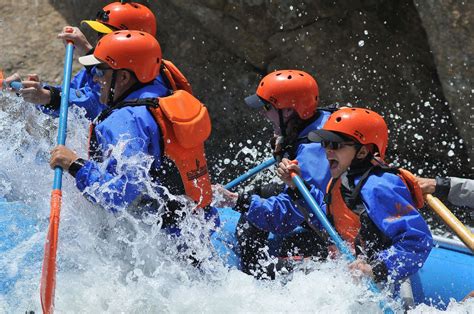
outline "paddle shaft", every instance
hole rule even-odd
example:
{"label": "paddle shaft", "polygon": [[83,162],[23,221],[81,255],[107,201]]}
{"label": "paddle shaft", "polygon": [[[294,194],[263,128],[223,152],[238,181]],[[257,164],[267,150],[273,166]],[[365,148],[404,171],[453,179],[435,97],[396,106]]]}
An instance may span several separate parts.
{"label": "paddle shaft", "polygon": [[432,194],[427,194],[425,197],[427,203],[436,213],[455,233],[466,246],[474,253],[474,234],[447,208],[438,198],[431,195]]}
{"label": "paddle shaft", "polygon": [[272,157],[259,165],[249,170],[249,171],[235,179],[225,185],[225,189],[229,190],[233,188],[242,182],[246,180],[264,169],[267,168],[276,163],[276,158]]}
{"label": "paddle shaft", "polygon": [[[9,86],[10,87],[16,91],[18,91],[23,87],[21,82],[17,81],[13,81],[8,84]],[[4,83],[3,81],[2,86]]]}
{"label": "paddle shaft", "polygon": [[[303,180],[295,173],[293,171],[291,174],[293,183],[295,184],[298,190],[305,200],[308,205],[312,211],[314,213],[333,241],[338,249],[345,257],[349,262],[355,261],[355,258],[348,247],[343,240],[330,223],[325,214],[316,202],[306,187]],[[376,285],[372,280],[368,280],[368,286],[370,290],[375,293],[380,293],[380,291]],[[394,313],[392,309],[386,305],[382,300],[379,305],[382,310],[387,314]]]}
{"label": "paddle shaft", "polygon": [[14,81],[10,82],[5,88],[5,83],[4,76],[2,71],[0,71],[0,89],[8,88],[9,87],[15,90],[15,91],[19,91],[22,87],[23,89],[22,83],[19,81]]}
{"label": "paddle shaft", "polygon": [[[53,187],[51,198],[50,224],[46,241],[43,264],[40,291],[41,301],[43,313],[53,313],[54,309],[54,301],[56,278],[56,257],[61,204],[62,199],[61,195],[62,179],[63,168],[59,167],[55,167]],[[67,120],[67,115],[68,109],[70,84],[72,72],[72,67],[74,46],[70,41],[66,46],[65,64],[64,65],[62,91],[59,118],[59,124],[57,142],[58,145],[64,145],[66,140]]]}

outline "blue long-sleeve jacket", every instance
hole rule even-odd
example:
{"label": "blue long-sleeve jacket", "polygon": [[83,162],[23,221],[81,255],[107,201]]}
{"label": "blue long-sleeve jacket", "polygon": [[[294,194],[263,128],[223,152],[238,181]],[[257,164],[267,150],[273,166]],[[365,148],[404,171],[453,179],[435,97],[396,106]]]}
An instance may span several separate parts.
{"label": "blue long-sleeve jacket", "polygon": [[[378,170],[369,176],[362,188],[360,193],[365,207],[370,218],[381,232],[391,241],[391,245],[387,248],[375,254],[374,260],[382,261],[393,281],[397,281],[415,273],[420,269],[427,258],[433,246],[433,241],[431,233],[425,221],[416,209],[410,192],[399,176],[395,174]],[[355,180],[356,185],[359,180]]]}
{"label": "blue long-sleeve jacket", "polygon": [[[85,117],[92,121],[107,107],[104,105],[99,102],[100,95],[100,88],[99,84],[93,81],[95,67],[90,70],[82,68],[73,78],[70,83],[69,102],[69,106],[74,105],[80,108],[84,108],[86,112]],[[39,105],[38,108],[43,112],[56,117],[59,115],[59,108],[55,108],[59,104],[53,104],[48,106]],[[62,90],[62,86],[55,86],[45,85],[44,87],[51,90],[56,89],[59,94]]]}
{"label": "blue long-sleeve jacket", "polygon": [[[159,127],[146,106],[127,106],[113,111],[110,115],[101,122],[97,124],[94,130],[98,145],[104,160],[100,163],[93,160],[86,161],[84,165],[76,174],[76,184],[80,191],[86,194],[90,199],[99,203],[106,208],[113,212],[126,207],[139,197],[144,189],[145,179],[149,177],[150,166],[156,169],[160,168],[161,162],[162,148],[160,143],[161,135]],[[169,95],[170,91],[159,75],[153,83],[131,93],[125,100],[162,97]]]}
{"label": "blue long-sleeve jacket", "polygon": [[[263,198],[257,195],[252,195],[249,209],[245,215],[250,223],[262,230],[269,231],[276,234],[284,234],[290,232],[297,226],[302,223],[304,219],[301,215],[294,202],[286,191],[278,195],[267,198]],[[325,150],[321,147],[320,143],[315,143],[307,141],[303,141],[298,145],[296,153],[296,158],[301,169],[301,175],[305,182],[314,186],[324,192],[330,179],[329,164],[326,158]],[[321,110],[319,117],[299,134],[299,138],[305,138],[309,132],[322,128],[331,113],[328,111]]]}
{"label": "blue long-sleeve jacket", "polygon": [[[432,236],[425,221],[415,208],[410,192],[399,176],[392,173],[381,171],[376,171],[368,177],[360,192],[361,199],[369,217],[379,230],[391,243],[386,248],[375,253],[371,264],[376,265],[378,261],[383,263],[383,267],[392,280],[397,281],[415,273],[420,269],[427,258],[433,246]],[[279,199],[277,205],[281,210],[273,211],[271,206],[261,208],[267,209],[259,214],[264,215],[259,220],[267,223],[260,225],[266,227],[268,231],[275,233],[282,231],[287,232],[298,226],[305,220],[303,212],[299,209],[303,207],[308,212],[312,211],[303,199],[293,200],[288,194],[285,200]],[[312,185],[310,193],[322,210],[326,212],[326,205],[323,200],[325,195]],[[323,228],[314,214],[311,220],[312,225]],[[286,206],[293,202],[297,206]],[[360,181],[357,177],[355,184]],[[369,241],[372,239],[363,239]]]}

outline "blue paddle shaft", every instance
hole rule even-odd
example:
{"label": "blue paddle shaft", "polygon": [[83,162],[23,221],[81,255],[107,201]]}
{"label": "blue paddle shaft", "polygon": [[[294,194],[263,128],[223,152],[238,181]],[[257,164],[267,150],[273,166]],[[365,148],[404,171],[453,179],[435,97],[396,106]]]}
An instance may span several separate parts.
{"label": "blue paddle shaft", "polygon": [[[66,52],[64,68],[63,73],[62,94],[61,98],[59,118],[59,124],[57,142],[58,145],[64,145],[66,140],[67,121],[67,117],[69,101],[70,81],[71,81],[72,69],[74,46],[72,43],[68,43],[66,47]],[[61,190],[62,184],[62,173],[63,171],[61,167],[57,166],[55,169],[54,180],[53,185],[53,189]]]}
{"label": "blue paddle shaft", "polygon": [[259,165],[249,170],[249,171],[230,182],[226,185],[225,184],[225,189],[229,190],[233,188],[242,182],[266,168],[267,168],[276,163],[276,159],[272,157]]}
{"label": "blue paddle shaft", "polygon": [[293,175],[292,180],[295,184],[298,189],[308,205],[309,205],[312,211],[317,217],[320,222],[328,233],[340,252],[343,253],[347,260],[350,262],[354,261],[355,259],[350,250],[344,241],[332,226],[324,213],[309,192],[304,183],[302,179],[297,175]]}
{"label": "blue paddle shaft", "polygon": [[12,82],[8,85],[16,91],[18,91],[23,87],[21,82],[17,81],[14,81]]}
{"label": "blue paddle shaft", "polygon": [[[340,252],[342,253],[349,262],[355,261],[355,258],[348,247],[343,240],[332,226],[324,213],[309,192],[304,183],[302,179],[297,175],[293,173],[292,179],[299,191],[312,211],[317,217],[320,222],[328,233]],[[369,290],[375,293],[380,293],[380,291],[376,285],[372,280],[369,280],[368,283]],[[383,309],[384,313],[389,314],[394,313],[392,309],[386,306],[384,302],[380,302],[380,308]]]}
{"label": "blue paddle shaft", "polygon": [[3,88],[1,89],[9,87],[18,92],[22,87],[23,89],[22,83],[19,81],[13,81],[7,84],[6,85],[5,80],[1,80],[0,82],[0,86]]}

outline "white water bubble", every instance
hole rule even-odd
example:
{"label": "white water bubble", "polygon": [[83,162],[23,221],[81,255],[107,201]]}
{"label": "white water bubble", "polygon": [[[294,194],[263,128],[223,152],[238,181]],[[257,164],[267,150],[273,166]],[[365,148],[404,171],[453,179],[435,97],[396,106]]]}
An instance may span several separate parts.
{"label": "white water bubble", "polygon": [[364,40],[360,40],[358,43],[359,48],[360,47],[363,47],[365,45],[365,41]]}

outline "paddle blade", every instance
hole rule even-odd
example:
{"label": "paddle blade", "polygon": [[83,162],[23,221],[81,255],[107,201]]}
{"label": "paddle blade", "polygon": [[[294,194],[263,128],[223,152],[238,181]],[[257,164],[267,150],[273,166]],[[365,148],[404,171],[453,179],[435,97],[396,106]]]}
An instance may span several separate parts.
{"label": "paddle blade", "polygon": [[47,238],[46,240],[40,287],[41,302],[43,311],[43,313],[53,313],[54,307],[54,299],[56,280],[56,258],[58,238],[58,234],[60,215],[62,196],[61,190],[53,190],[51,197],[51,204],[50,223]]}
{"label": "paddle blade", "polygon": [[2,89],[3,85],[3,80],[4,78],[3,71],[0,70],[0,89]]}

